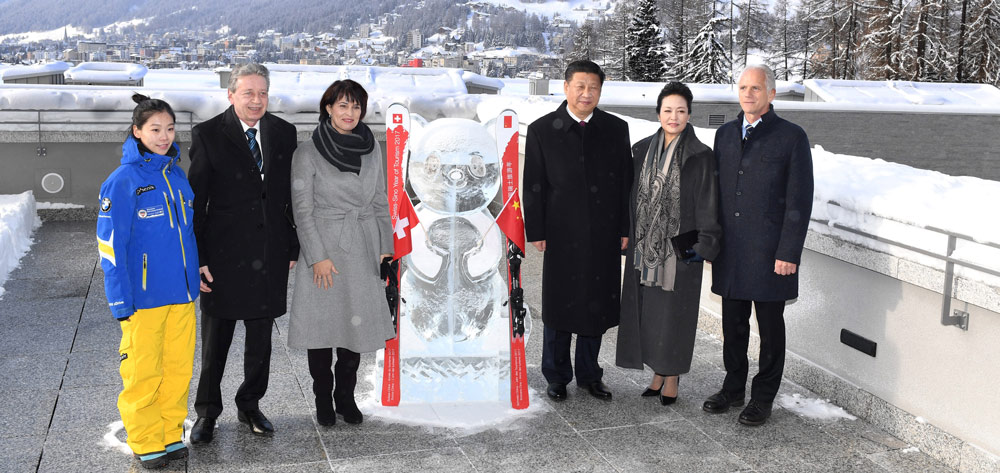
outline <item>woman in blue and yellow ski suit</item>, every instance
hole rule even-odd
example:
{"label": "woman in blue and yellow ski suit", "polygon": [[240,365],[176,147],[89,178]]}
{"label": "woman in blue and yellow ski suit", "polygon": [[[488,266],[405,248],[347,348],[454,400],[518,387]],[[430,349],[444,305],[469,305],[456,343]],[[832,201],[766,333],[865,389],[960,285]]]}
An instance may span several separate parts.
{"label": "woman in blue and yellow ski suit", "polygon": [[187,415],[189,385],[192,373],[196,328],[194,301],[199,293],[198,259],[192,223],[193,193],[183,170],[178,165],[181,150],[174,142],[174,114],[168,103],[136,94],[132,128],[122,147],[121,164],[101,186],[97,237],[109,309],[121,325],[120,367],[124,387],[118,399],[118,406],[127,434],[127,443],[145,468],[164,467],[169,460],[188,456],[182,440],[183,423]]}

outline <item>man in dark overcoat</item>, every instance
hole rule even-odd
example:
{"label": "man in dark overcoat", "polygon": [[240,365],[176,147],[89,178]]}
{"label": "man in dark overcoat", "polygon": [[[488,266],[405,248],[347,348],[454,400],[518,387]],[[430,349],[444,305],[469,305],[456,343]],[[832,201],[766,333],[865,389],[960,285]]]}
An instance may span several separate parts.
{"label": "man in dark overcoat", "polygon": [[549,383],[547,394],[554,400],[566,399],[566,385],[573,379],[574,369],[569,357],[572,334],[576,334],[575,373],[577,384],[599,399],[610,400],[612,395],[602,380],[603,369],[597,364],[602,335],[619,321],[621,250],[626,247],[629,221],[628,206],[632,166],[627,123],[597,108],[605,75],[598,65],[589,61],[575,61],[566,70],[564,88],[566,99],[556,110],[538,119],[529,126],[526,141],[522,192],[527,240],[544,253],[542,295],[543,342],[542,371]]}
{"label": "man in dark overcoat", "polygon": [[268,386],[273,319],[285,314],[288,274],[300,251],[291,214],[290,165],[297,144],[295,126],[267,112],[269,81],[268,69],[256,63],[233,68],[227,96],[233,105],[221,114],[193,127],[189,179],[194,190],[193,215],[202,283],[201,287],[202,363],[195,404],[198,417],[191,434],[193,444],[212,441],[215,421],[223,409],[220,385],[237,322],[242,320],[245,327],[244,379],[235,396],[239,419],[258,435],[272,435],[273,426],[258,408]]}
{"label": "man in dark overcoat", "polygon": [[750,66],[741,74],[738,84],[739,101],[743,112],[717,130],[714,149],[718,165],[720,197],[720,222],[722,226],[722,248],[712,267],[712,291],[722,297],[722,315],[724,342],[724,362],[727,373],[722,389],[704,402],[703,409],[711,413],[719,413],[744,404],[748,367],[747,351],[750,333],[751,304],[755,309],[760,337],[759,373],[753,378],[750,401],[739,417],[739,422],[748,425],[761,425],[767,420],[782,377],[785,351],[785,332],[783,314],[786,301],[798,297],[798,269],[811,213],[813,197],[813,176],[810,146],[806,134],[802,128],[777,116],[771,104],[776,94],[774,73],[765,66]]}

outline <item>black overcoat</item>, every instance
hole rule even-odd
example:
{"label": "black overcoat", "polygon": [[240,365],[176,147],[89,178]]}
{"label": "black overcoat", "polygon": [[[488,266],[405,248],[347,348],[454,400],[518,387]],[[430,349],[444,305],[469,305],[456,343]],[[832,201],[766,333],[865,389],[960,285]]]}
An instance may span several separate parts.
{"label": "black overcoat", "polygon": [[528,127],[522,188],[526,236],[528,241],[546,240],[543,265],[542,316],[545,325],[553,329],[591,336],[599,335],[618,324],[620,306],[621,238],[628,236],[628,199],[632,178],[632,166],[627,123],[597,108],[585,128],[568,115],[565,100],[557,110],[538,119]]}
{"label": "black overcoat", "polygon": [[250,151],[241,125],[232,107],[224,112],[192,128],[191,161],[189,180],[195,193],[194,206],[194,223],[199,252],[199,266],[207,266],[213,277],[212,292],[201,294],[202,313],[215,317],[238,320],[279,317],[285,313],[289,261],[298,259],[299,247],[292,217],[290,191],[290,169],[293,153],[297,145],[295,126],[267,112],[257,124],[261,134],[265,176],[263,180]]}
{"label": "black overcoat", "polygon": [[813,176],[811,152],[807,136],[802,128],[777,116],[772,109],[762,116],[746,146],[742,145],[743,112],[717,130],[714,149],[719,175],[720,201],[720,222],[723,230],[722,247],[719,255],[713,263],[713,292],[729,299],[761,301],[780,301],[794,299],[798,294],[798,273],[786,276],[777,275],[774,271],[775,259],[799,264],[811,213],[813,197]]}
{"label": "black overcoat", "polygon": [[[691,367],[701,294],[703,263],[677,263],[674,291],[665,291],[658,287],[641,286],[640,273],[635,267],[635,224],[639,179],[649,146],[656,144],[657,133],[632,146],[634,168],[632,190],[630,197],[630,232],[622,287],[621,316],[617,342],[616,365],[640,370],[647,364],[657,373],[673,375],[687,373]],[[698,238],[692,249],[708,261],[714,260],[720,250],[721,228],[718,222],[718,182],[715,158],[711,149],[698,140],[692,125],[688,124],[686,130],[678,139],[680,166],[680,218],[678,234],[697,230]]]}

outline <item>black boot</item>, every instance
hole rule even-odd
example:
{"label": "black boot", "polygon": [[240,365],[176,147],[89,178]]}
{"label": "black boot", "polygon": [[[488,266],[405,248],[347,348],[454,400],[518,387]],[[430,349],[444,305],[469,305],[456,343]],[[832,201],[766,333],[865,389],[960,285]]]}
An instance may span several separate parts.
{"label": "black boot", "polygon": [[363,415],[357,406],[354,396],[355,389],[357,382],[357,372],[360,362],[360,354],[343,348],[337,348],[337,361],[334,368],[335,376],[335,388],[333,392],[333,397],[336,404],[336,412],[344,416],[344,421],[350,424],[360,424],[363,420]]}
{"label": "black boot", "polygon": [[307,354],[310,373],[313,380],[313,390],[316,400],[317,421],[320,425],[327,426],[336,425],[336,413],[334,409],[332,395],[334,379],[331,369],[333,353],[332,347],[325,349],[309,349]]}

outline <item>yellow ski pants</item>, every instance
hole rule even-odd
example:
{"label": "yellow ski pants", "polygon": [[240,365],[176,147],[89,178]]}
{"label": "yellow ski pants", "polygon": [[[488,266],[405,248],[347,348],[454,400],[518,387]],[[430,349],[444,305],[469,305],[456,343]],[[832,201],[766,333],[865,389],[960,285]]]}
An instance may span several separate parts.
{"label": "yellow ski pants", "polygon": [[139,310],[127,320],[120,322],[122,337],[120,345],[120,372],[123,382],[123,389],[119,396],[117,405],[127,433],[127,443],[135,454],[145,454],[164,451],[166,445],[183,440],[183,423],[187,416],[189,388],[192,376],[196,329],[195,306],[192,302]]}

